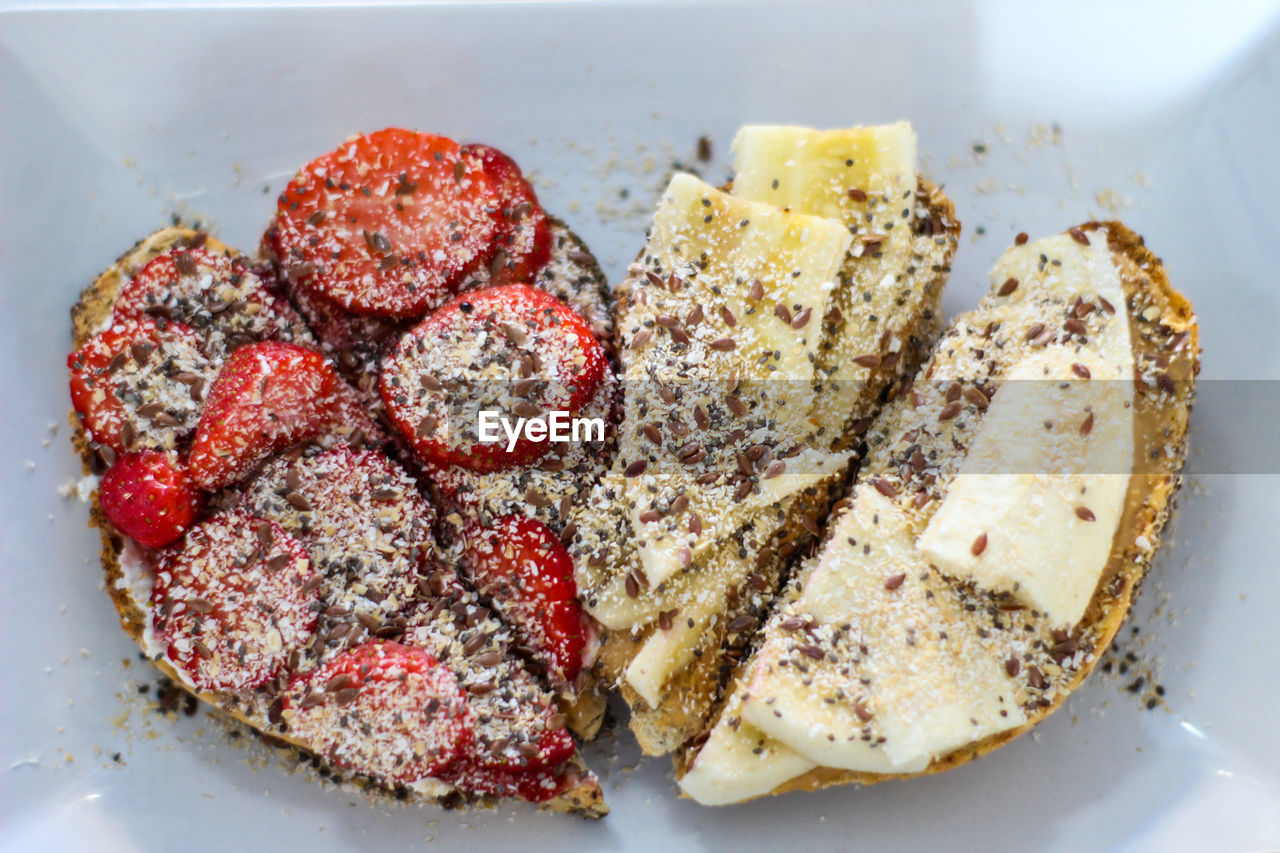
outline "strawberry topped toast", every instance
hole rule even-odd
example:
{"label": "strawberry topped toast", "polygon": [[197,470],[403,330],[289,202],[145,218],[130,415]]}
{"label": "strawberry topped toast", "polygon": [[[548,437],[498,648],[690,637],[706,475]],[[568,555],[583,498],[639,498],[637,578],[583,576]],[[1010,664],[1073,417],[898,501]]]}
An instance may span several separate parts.
{"label": "strawberry topped toast", "polygon": [[449,805],[510,796],[597,818],[607,812],[598,781],[579,759],[572,729],[590,737],[602,720],[602,701],[585,678],[598,642],[578,603],[572,562],[561,542],[569,507],[609,465],[612,429],[561,454],[549,442],[482,442],[473,429],[480,409],[524,418],[554,409],[612,419],[614,386],[609,309],[600,268],[580,240],[544,211],[515,162],[494,148],[398,128],[357,137],[305,166],[280,196],[258,260],[241,255],[201,231],[169,227],[142,240],[85,290],[72,312],[74,351],[67,357],[77,439],[87,470],[101,476],[92,519],[102,532],[107,586],[125,628],[160,669],[192,693],[242,722],[309,753],[338,777]]}

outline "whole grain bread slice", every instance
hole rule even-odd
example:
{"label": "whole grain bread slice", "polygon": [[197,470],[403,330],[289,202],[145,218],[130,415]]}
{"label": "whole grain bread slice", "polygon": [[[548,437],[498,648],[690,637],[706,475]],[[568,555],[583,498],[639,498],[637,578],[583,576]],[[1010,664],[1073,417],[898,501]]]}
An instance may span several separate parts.
{"label": "whole grain bread slice", "polygon": [[[767,614],[740,606],[727,611],[701,639],[693,661],[664,684],[660,702],[653,708],[622,678],[625,670],[658,626],[652,624],[639,632],[607,631],[597,670],[600,680],[617,685],[630,708],[629,725],[645,755],[668,754],[706,733],[714,709],[722,699],[736,665],[749,652],[749,641]],[[915,314],[895,318],[904,341],[903,358],[876,383],[866,383],[860,398],[851,402],[869,416],[849,423],[843,434],[825,436],[834,448],[852,448],[859,444],[879,401],[891,396],[903,378],[912,375],[931,349],[940,326],[940,302],[961,229],[953,204],[940,187],[918,175],[915,202],[924,212],[913,221],[913,264],[897,288],[923,294]],[[845,495],[848,478],[830,478],[788,504],[786,518],[777,523],[744,585],[729,600],[748,601],[747,584],[758,590],[778,590],[786,581],[791,568],[816,546],[833,503]],[[624,316],[630,291],[625,285],[616,290],[618,316]],[[734,560],[738,542],[726,543],[724,560]]]}
{"label": "whole grain bread slice", "polygon": [[[122,255],[86,288],[71,310],[73,347],[80,348],[109,322],[115,301],[125,283],[148,261],[176,246],[199,245],[214,253],[236,254],[234,250],[207,234],[185,227],[168,227],[146,236]],[[268,721],[251,713],[222,693],[197,691],[187,683],[163,656],[154,656],[151,663],[174,683],[216,709],[219,714],[260,732],[269,741],[291,750],[314,766],[328,765],[331,779],[349,781],[370,792],[411,799],[418,797],[452,807],[468,802],[457,791],[445,790],[434,796],[419,796],[403,788],[392,790],[373,778],[332,767],[303,743],[268,726]],[[146,610],[126,572],[126,549],[137,548],[115,529],[101,508],[96,489],[91,498],[89,525],[98,529],[102,540],[100,559],[107,589],[125,632],[146,652],[145,633],[147,621]],[[580,756],[572,758],[577,783],[541,806],[552,811],[570,813],[589,818],[599,818],[609,813],[598,780],[588,772]],[[71,418],[74,444],[81,457],[85,475],[100,472],[103,467],[73,411]],[[604,298],[601,293],[582,293],[582,298],[589,302]],[[582,713],[595,718],[601,714],[592,707]],[[581,245],[575,236],[571,239],[575,248]]]}
{"label": "whole grain bread slice", "polygon": [[[1127,305],[1115,307],[1128,312],[1131,344],[1139,377],[1134,390],[1135,458],[1120,520],[1102,576],[1075,634],[1080,648],[1089,650],[1082,663],[1060,689],[1029,713],[1025,723],[957,749],[932,761],[923,772],[910,774],[881,774],[817,767],[777,785],[768,795],[848,784],[867,784],[941,772],[964,764],[1012,741],[1055,711],[1093,670],[1125,620],[1161,540],[1161,535],[1172,511],[1187,451],[1187,430],[1199,367],[1198,329],[1190,303],[1171,286],[1160,260],[1146,248],[1143,238],[1118,221],[1094,222],[1079,225],[1079,234],[1103,232],[1121,278]],[[675,757],[677,777],[682,777],[695,763],[701,743],[695,741]]]}

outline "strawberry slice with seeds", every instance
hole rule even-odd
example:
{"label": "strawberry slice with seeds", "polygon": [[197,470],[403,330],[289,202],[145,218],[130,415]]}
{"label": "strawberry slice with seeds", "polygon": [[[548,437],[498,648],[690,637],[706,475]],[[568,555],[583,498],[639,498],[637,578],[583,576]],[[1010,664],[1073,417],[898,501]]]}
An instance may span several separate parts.
{"label": "strawberry slice with seeds", "polygon": [[381,391],[389,416],[424,461],[441,466],[456,465],[479,471],[494,471],[531,463],[551,449],[550,442],[521,437],[510,450],[500,427],[497,441],[480,441],[480,413],[493,411],[513,425],[520,419],[545,421],[553,410],[576,416],[591,399],[609,372],[607,357],[585,321],[557,298],[524,284],[495,286],[459,295],[407,332],[383,364]]}
{"label": "strawberry slice with seeds", "polygon": [[462,152],[456,142],[445,137],[395,128],[357,137],[306,165],[279,197],[276,242],[282,270],[292,282],[320,293],[349,311],[403,318],[420,316],[442,303],[469,267],[489,253],[497,228],[491,212],[499,203],[479,158]]}
{"label": "strawberry slice with seeds", "polygon": [[[308,452],[295,459],[275,458],[243,486],[234,503],[238,509],[277,523],[305,544],[324,580],[325,603],[338,606],[322,618],[327,641],[332,646],[352,643],[362,631],[376,631],[386,627],[418,596],[456,584],[455,572],[442,566],[438,576],[420,573],[424,557],[435,549],[431,530],[435,515],[410,474],[382,453],[340,446],[320,453]],[[334,626],[350,622],[347,631],[332,632]]]}
{"label": "strawberry slice with seeds", "polygon": [[375,387],[368,391],[362,391],[345,381],[340,380],[334,388],[334,413],[329,424],[315,440],[326,448],[345,445],[356,449],[365,448],[381,448],[390,441],[390,436],[374,413],[382,409],[382,401]]}
{"label": "strawberry slice with seeds", "polygon": [[101,507],[116,529],[148,547],[157,548],[166,545],[180,537],[195,520],[203,504],[203,496],[190,482],[186,469],[175,453],[149,450],[124,454],[103,476],[100,484],[99,499]]}
{"label": "strawberry slice with seeds", "polygon": [[375,373],[382,356],[393,341],[406,327],[404,322],[381,316],[356,314],[346,310],[331,300],[306,288],[294,287],[291,292],[300,313],[305,317],[325,353],[331,356],[339,367],[350,376]]}
{"label": "strawberry slice with seeds", "polygon": [[[338,367],[354,380],[363,375],[376,375],[381,357],[407,326],[406,322],[383,316],[353,313],[312,289],[299,286],[286,277],[282,279],[273,273],[272,280],[277,286],[283,288],[319,343],[319,348],[333,359]],[[266,230],[260,243],[260,251],[268,259],[267,266],[271,269],[283,269],[279,244],[279,227],[274,224]]]}
{"label": "strawberry slice with seeds", "polygon": [[157,564],[151,600],[153,628],[169,659],[199,690],[248,690],[265,683],[284,668],[290,653],[310,643],[318,617],[318,585],[309,582],[315,574],[303,545],[274,523],[240,514],[218,514],[190,529],[182,541],[164,549]]}
{"label": "strawberry slice with seeds", "polygon": [[123,287],[113,308],[113,315],[119,321],[147,316],[179,322],[196,330],[206,341],[205,351],[212,355],[224,354],[247,342],[270,339],[309,343],[312,336],[287,300],[273,294],[248,260],[241,256],[213,252],[206,248],[174,247],[149,261]]}
{"label": "strawberry slice with seeds", "polygon": [[486,175],[493,187],[499,202],[494,214],[497,231],[491,254],[477,270],[474,277],[478,283],[487,280],[488,284],[534,283],[538,274],[551,258],[552,239],[548,219],[531,186],[514,160],[496,148],[481,144],[469,144],[463,150],[480,158]]}
{"label": "strawberry slice with seeds", "polygon": [[[459,788],[481,796],[496,798],[518,797],[534,803],[547,802],[569,787],[563,768],[547,768],[524,770],[515,770],[485,765],[460,764],[456,772],[450,774],[449,782]],[[566,733],[567,741],[572,748],[573,740]]]}
{"label": "strawberry slice with seeds", "polygon": [[491,601],[500,614],[522,634],[526,644],[534,650],[555,682],[571,682],[581,670],[587,634],[586,619],[579,603],[572,559],[552,530],[537,520],[521,514],[499,518],[488,528],[472,520],[464,529],[466,546],[462,562],[478,592]]}
{"label": "strawberry slice with seeds", "polygon": [[446,781],[474,794],[491,797],[518,796],[533,802],[543,802],[552,798],[562,790],[560,767],[574,755],[576,744],[554,710],[549,710],[541,724],[550,727],[531,739],[502,743],[497,750],[486,755],[473,755],[457,763],[444,774]]}
{"label": "strawberry slice with seeds", "polygon": [[172,448],[195,427],[203,404],[205,387],[216,368],[202,353],[200,338],[187,326],[165,322],[163,327],[147,315],[118,321],[68,356],[72,404],[93,440],[117,455],[135,448]]}
{"label": "strawberry slice with seeds", "polygon": [[422,649],[388,641],[367,643],[338,656],[320,668],[295,677],[289,685],[283,715],[291,733],[338,766],[366,773],[387,781],[411,783],[440,774],[468,751],[475,738],[475,715],[453,673]]}
{"label": "strawberry slice with seeds", "polygon": [[337,404],[337,389],[341,380],[330,363],[319,353],[284,342],[263,342],[242,347],[231,354],[209,391],[208,400],[192,444],[189,463],[193,482],[210,492],[240,480],[274,452],[317,436],[334,420]]}

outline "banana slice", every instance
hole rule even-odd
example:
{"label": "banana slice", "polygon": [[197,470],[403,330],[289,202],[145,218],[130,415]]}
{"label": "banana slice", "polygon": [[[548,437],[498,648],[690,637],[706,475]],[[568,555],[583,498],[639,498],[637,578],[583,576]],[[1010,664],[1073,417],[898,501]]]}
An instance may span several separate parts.
{"label": "banana slice", "polygon": [[655,622],[661,613],[677,610],[682,618],[697,618],[724,610],[728,590],[741,588],[754,566],[754,560],[742,558],[740,554],[754,555],[767,547],[776,523],[783,523],[790,515],[797,497],[793,494],[784,498],[774,509],[773,515],[748,524],[717,544],[714,552],[658,586],[648,588],[633,597],[627,594],[626,572],[617,570],[616,565],[577,566],[577,581],[589,613],[609,630],[624,630]]}
{"label": "banana slice", "polygon": [[714,615],[709,611],[693,616],[682,615],[668,628],[658,628],[642,646],[627,668],[624,674],[625,679],[652,708],[658,707],[662,687],[672,672],[684,669],[691,661],[700,639],[709,626]]}
{"label": "banana slice", "polygon": [[[635,504],[632,523],[641,544],[636,548],[642,570],[651,584],[662,584],[695,561],[702,563],[718,543],[728,539],[757,513],[774,507],[790,496],[820,485],[842,474],[853,457],[850,453],[837,454],[805,449],[793,457],[774,460],[797,472],[767,476],[767,470],[750,493],[740,496],[735,495],[735,487],[727,483],[696,489],[685,483],[669,481],[659,486],[651,482],[639,483],[628,491]],[[646,522],[643,516],[668,493],[679,494],[682,487],[684,496],[689,498],[689,511],[701,518],[701,532],[696,534],[677,520],[662,518]],[[734,470],[726,460],[720,470]],[[655,501],[651,489],[660,488]]]}
{"label": "banana slice", "polygon": [[[678,781],[683,793],[703,805],[725,805],[767,794],[783,783],[807,772],[818,765],[779,741],[765,734],[743,719],[742,712],[749,672],[740,669],[726,693],[724,703],[705,743],[698,750]],[[796,571],[792,586],[804,587],[817,564],[817,557],[809,557]]]}
{"label": "banana slice", "polygon": [[[627,378],[667,380],[691,378],[725,379],[735,367],[744,379],[806,379],[813,373],[809,355],[815,351],[821,332],[819,322],[799,322],[801,315],[820,320],[852,238],[838,221],[783,211],[772,205],[725,194],[687,173],[674,175],[659,203],[642,260],[646,272],[659,280],[642,286],[623,320],[626,342],[621,358]],[[653,332],[646,345],[636,340],[640,327]],[[680,327],[690,339],[686,345],[669,332]],[[688,313],[701,306],[702,318],[689,323]],[[656,359],[646,347],[666,347]],[[778,315],[778,305],[790,312],[789,320]],[[665,314],[675,322],[652,323]]]}
{"label": "banana slice", "polygon": [[[852,237],[839,223],[729,196],[686,174],[673,177],[658,208],[642,260],[646,274],[632,290],[631,305],[621,322],[624,335],[622,359],[627,385],[619,447],[620,463],[637,474],[625,486],[637,556],[648,584],[656,587],[692,564],[696,557],[743,525],[755,508],[774,504],[788,493],[827,479],[848,457],[812,453],[784,460],[783,454],[802,447],[812,428],[808,410],[822,315]],[[741,468],[750,481],[746,486],[730,476]]]}
{"label": "banana slice", "polygon": [[[813,415],[822,435],[842,436],[849,421],[857,417],[880,386],[867,380],[899,366],[905,344],[933,300],[913,279],[913,233],[917,149],[915,133],[907,122],[887,125],[823,131],[791,126],[748,126],[741,129],[734,142],[735,195],[842,222],[855,238],[824,319],[824,338],[815,363],[819,385],[815,390]],[[932,316],[924,318],[931,326],[937,322]]]}
{"label": "banana slice", "polygon": [[734,195],[766,202],[779,207],[858,225],[876,194],[898,185],[914,188],[917,156],[915,133],[908,122],[822,131],[799,126],[753,125],[741,127],[734,141]]}
{"label": "banana slice", "polygon": [[914,533],[903,511],[869,485],[857,487],[852,508],[843,513],[794,610],[813,620],[788,630],[781,621],[760,650],[743,709],[743,719],[818,764],[877,773],[921,771],[933,758],[961,745],[1020,724],[1025,718],[1001,662],[986,650],[945,581],[929,568],[914,546]]}
{"label": "banana slice", "polygon": [[[918,541],[922,554],[946,573],[996,591],[1008,591],[1063,626],[1079,622],[1094,592],[1122,514],[1134,453],[1133,360],[1127,311],[1107,315],[1088,336],[1088,344],[1068,348],[1053,346],[1026,354],[1012,366],[994,396],[957,477]],[[1063,235],[1013,249],[1003,257],[993,272],[993,283],[1020,282],[1009,296],[995,300],[994,321],[1026,324],[1026,310],[1049,299],[1064,305],[1095,304],[1125,305],[1122,286],[1102,232],[1095,232],[1086,244]],[[972,545],[980,535],[986,544],[977,554]],[[1056,264],[1042,264],[1042,257],[1052,257]]]}
{"label": "banana slice", "polygon": [[678,782],[684,793],[703,805],[724,805],[767,794],[779,785],[814,768],[816,764],[742,720],[742,699],[736,690],[726,702],[722,717],[726,721],[714,728],[689,769]]}

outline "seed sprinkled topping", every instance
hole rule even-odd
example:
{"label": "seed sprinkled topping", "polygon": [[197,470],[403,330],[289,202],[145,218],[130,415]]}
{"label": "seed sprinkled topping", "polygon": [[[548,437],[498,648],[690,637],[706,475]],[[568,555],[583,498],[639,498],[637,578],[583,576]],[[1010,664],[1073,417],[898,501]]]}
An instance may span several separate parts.
{"label": "seed sprinkled topping", "polygon": [[892,482],[882,477],[874,479],[873,484],[876,490],[882,495],[891,499],[898,497],[898,490]]}
{"label": "seed sprinkled topping", "polygon": [[990,400],[982,390],[975,386],[969,386],[964,389],[963,395],[966,400],[982,412],[988,408]]}

